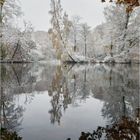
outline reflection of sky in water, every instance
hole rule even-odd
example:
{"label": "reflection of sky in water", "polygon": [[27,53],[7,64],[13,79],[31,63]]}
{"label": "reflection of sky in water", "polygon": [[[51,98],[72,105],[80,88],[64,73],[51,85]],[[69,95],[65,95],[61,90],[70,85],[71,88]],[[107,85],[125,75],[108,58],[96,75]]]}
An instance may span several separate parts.
{"label": "reflection of sky in water", "polygon": [[79,105],[77,107],[73,107],[71,104],[69,107],[63,115],[60,125],[56,124],[58,123],[52,124],[50,122],[50,115],[48,111],[50,110],[51,106],[50,107],[50,102],[51,98],[49,97],[47,92],[42,92],[42,94],[35,94],[35,96],[33,100],[30,104],[25,105],[24,103],[24,95],[21,95],[18,101],[18,103],[23,105],[24,106],[25,106],[26,110],[24,113],[24,119],[22,124],[22,128],[23,128],[20,133],[23,138],[23,139],[28,140],[28,139],[33,140],[37,139],[44,140],[48,139],[53,140],[60,140],[64,139],[65,140],[67,137],[78,138],[81,131],[90,131],[97,128],[97,126],[101,125],[104,126],[105,124],[105,119],[104,121],[101,115],[101,111],[103,104],[102,102],[98,100],[93,98],[89,98],[85,101],[79,101]]}
{"label": "reflection of sky in water", "polygon": [[[20,69],[20,65],[15,65],[15,69],[7,65],[6,68],[8,70],[3,79],[8,79],[9,81],[4,80],[3,84],[6,90],[5,91],[12,93],[8,95],[14,94],[14,100],[17,105],[21,105],[25,110],[23,113],[23,120],[21,124],[21,128],[23,128],[19,133],[23,138],[23,140],[64,140],[69,137],[73,139],[77,139],[82,131],[88,132],[87,131],[91,132],[97,128],[97,126],[104,126],[109,123],[114,121],[119,118],[123,115],[123,98],[125,95],[126,105],[126,115],[133,116],[135,107],[138,107],[138,100],[139,84],[138,86],[139,79],[138,75],[139,73],[139,69],[136,65],[132,66],[124,65],[107,66],[107,65],[80,66],[68,67],[55,66],[47,65],[49,66],[21,67]],[[6,89],[6,84],[8,86]]]}

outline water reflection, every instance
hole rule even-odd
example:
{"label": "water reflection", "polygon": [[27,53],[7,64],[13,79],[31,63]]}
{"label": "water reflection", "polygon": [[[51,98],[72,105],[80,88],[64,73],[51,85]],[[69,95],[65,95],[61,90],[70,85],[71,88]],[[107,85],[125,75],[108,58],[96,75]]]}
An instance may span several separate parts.
{"label": "water reflection", "polygon": [[[105,128],[103,127],[98,127],[96,131],[93,131],[93,133],[89,133],[81,132],[81,136],[80,136],[79,140],[99,140],[103,138],[109,140],[126,140],[124,139],[129,140],[139,140],[139,130],[138,125],[135,121],[131,120],[128,118],[122,118],[120,122],[119,124],[119,122],[109,127],[109,126]],[[70,137],[69,140],[71,140]]]}
{"label": "water reflection", "polygon": [[[135,117],[132,118],[125,115],[123,116],[115,122],[112,124],[108,125],[105,127],[97,126],[99,127],[95,130],[93,130],[93,133],[87,132],[81,132],[81,137],[80,135],[79,140],[98,140],[102,139],[113,140],[139,140],[140,136],[140,129],[139,131],[140,123],[140,108],[137,108],[135,113]],[[69,137],[67,140],[71,140]],[[126,109],[125,106],[124,109]]]}
{"label": "water reflection", "polygon": [[8,81],[11,75],[7,71],[6,67],[3,64],[1,67],[1,84],[0,89],[1,87],[0,94],[0,124],[1,128],[0,129],[1,139],[5,140],[6,138],[7,140],[10,139],[10,140],[15,139],[20,140],[21,138],[22,137],[18,137],[17,132],[19,132],[21,128],[20,129],[21,122],[22,124],[22,119],[24,108],[21,106],[16,106],[15,103],[14,97],[9,90],[10,89],[9,85],[9,81]]}
{"label": "water reflection", "polygon": [[[99,100],[103,103],[101,113],[105,122],[108,126],[99,127],[95,132],[99,132],[99,129],[106,132],[106,139],[112,139],[119,138],[117,135],[121,133],[122,129],[122,135],[127,137],[128,140],[130,135],[131,134],[127,134],[128,131],[132,134],[138,137],[138,127],[139,123],[136,124],[136,115],[138,119],[139,118],[136,114],[136,110],[139,106],[139,65],[76,65],[45,65],[37,64],[39,65],[31,64],[16,64],[12,65],[1,65],[1,93],[0,104],[1,102],[0,110],[1,132],[4,132],[3,135],[6,134],[14,134],[18,135],[23,127],[24,130],[23,120],[24,116],[26,119],[26,112],[32,103],[33,100],[37,98],[35,95],[38,94],[44,94],[44,92],[47,92],[50,104],[48,111],[50,118],[50,123],[56,126],[61,126],[61,121],[69,108],[77,108],[83,104],[87,104],[88,100],[92,98]],[[86,114],[90,114],[89,109],[93,107],[89,105],[84,113]],[[85,133],[83,131],[81,138],[85,137]],[[84,119],[85,123],[92,120]],[[78,132],[77,135],[72,137],[78,139]],[[125,130],[120,127],[125,125]],[[22,104],[19,102],[21,99],[18,98],[22,98]],[[62,140],[61,136],[58,137]],[[83,114],[79,114],[79,118],[80,116]],[[29,138],[33,139],[32,137]]]}

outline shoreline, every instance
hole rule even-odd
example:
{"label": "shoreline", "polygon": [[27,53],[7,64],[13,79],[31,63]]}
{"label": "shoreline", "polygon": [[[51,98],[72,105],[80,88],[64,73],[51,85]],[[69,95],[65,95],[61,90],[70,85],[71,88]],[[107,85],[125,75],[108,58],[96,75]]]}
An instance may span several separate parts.
{"label": "shoreline", "polygon": [[[106,62],[100,61],[96,62],[84,61],[77,61],[79,62],[73,61],[63,61],[62,64],[68,64],[66,65],[73,64],[82,64],[80,65],[85,64],[131,64],[129,65],[134,64],[140,64],[139,60],[138,62],[131,61],[133,62],[122,62],[124,61],[120,62]],[[2,60],[4,61],[0,61],[1,64],[21,64],[30,63],[34,63],[34,61],[16,61],[18,60],[14,61],[8,61]],[[39,62],[41,61],[37,61],[35,62]]]}
{"label": "shoreline", "polygon": [[12,64],[18,63],[16,64],[20,63],[18,64],[29,63],[33,63],[33,61],[16,61],[18,60],[14,61],[7,61],[3,60],[5,61],[0,61],[1,64],[5,63],[9,64],[7,63],[11,64],[14,63]]}

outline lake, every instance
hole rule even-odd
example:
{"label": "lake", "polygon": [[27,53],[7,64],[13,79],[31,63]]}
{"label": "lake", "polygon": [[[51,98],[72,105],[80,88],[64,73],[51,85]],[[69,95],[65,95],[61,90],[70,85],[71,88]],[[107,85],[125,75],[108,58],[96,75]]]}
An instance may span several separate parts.
{"label": "lake", "polygon": [[[121,140],[120,133],[126,137],[131,137],[132,140],[138,139],[139,131],[139,111],[140,106],[139,102],[140,98],[139,93],[139,65],[135,64],[127,65],[123,64],[107,65],[103,64],[81,65],[65,65],[43,64],[1,64],[1,99],[0,97],[1,105],[0,109],[1,113],[0,119],[1,123],[1,138],[11,136],[20,137],[24,140],[67,140],[67,138],[71,138],[71,140],[78,140],[82,132],[95,132],[99,128],[103,128],[101,139],[107,139],[117,137]],[[113,130],[115,125],[115,131]]]}

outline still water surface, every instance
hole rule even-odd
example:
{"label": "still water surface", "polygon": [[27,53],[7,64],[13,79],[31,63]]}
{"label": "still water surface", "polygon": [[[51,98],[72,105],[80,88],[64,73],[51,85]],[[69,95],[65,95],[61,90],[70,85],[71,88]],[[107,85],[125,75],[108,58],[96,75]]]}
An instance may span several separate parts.
{"label": "still water surface", "polygon": [[[137,131],[133,135],[132,139],[138,139],[137,124],[136,124],[139,118],[138,114],[139,106],[139,65],[106,65],[102,64],[90,65],[53,65],[49,64],[45,65],[41,64],[17,64],[11,65],[9,64],[5,65],[1,65],[1,119],[1,129],[7,131],[2,133],[2,137],[10,135],[15,131],[18,136],[22,137],[22,140],[65,140],[70,137],[73,140],[78,140],[82,131],[87,132],[92,132],[98,128],[98,126],[104,127],[113,125],[124,117],[129,119],[134,122],[134,129]],[[129,135],[128,132],[124,135]]]}

